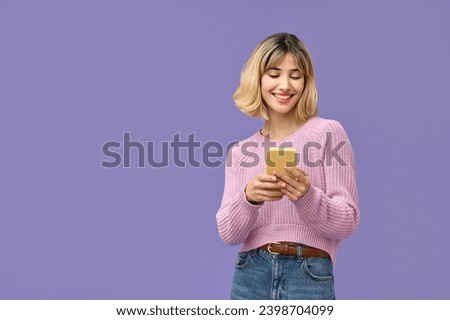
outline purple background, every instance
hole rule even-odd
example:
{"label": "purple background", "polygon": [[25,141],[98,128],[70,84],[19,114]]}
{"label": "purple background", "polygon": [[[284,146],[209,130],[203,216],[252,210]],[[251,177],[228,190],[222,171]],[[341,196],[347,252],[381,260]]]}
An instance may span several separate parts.
{"label": "purple background", "polygon": [[246,117],[235,108],[231,97],[238,84],[240,70],[257,43],[272,33],[285,31],[297,34],[307,44],[315,62],[321,117],[340,120],[351,139],[357,160],[362,222],[357,232],[341,244],[336,265],[336,290],[338,299],[450,299],[449,245],[449,136],[450,19],[449,1],[198,1],[0,1],[0,299],[228,299],[237,248],[222,244],[216,229],[215,215],[222,196],[224,168],[177,168],[172,164],[165,169],[137,168],[137,151],[132,156],[132,168],[105,169],[99,166],[103,160],[112,161],[101,153],[102,144],[111,140],[121,141],[123,132],[130,132],[134,141],[169,141],[178,131],[183,141],[192,132],[200,142],[217,141],[224,145],[249,136],[262,125],[260,120]]}

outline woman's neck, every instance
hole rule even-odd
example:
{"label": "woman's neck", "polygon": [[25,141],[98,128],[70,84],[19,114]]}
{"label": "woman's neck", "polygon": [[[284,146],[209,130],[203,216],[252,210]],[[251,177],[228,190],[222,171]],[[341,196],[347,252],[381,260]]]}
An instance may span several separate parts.
{"label": "woman's neck", "polygon": [[292,117],[291,119],[286,119],[283,121],[267,120],[264,124],[261,130],[261,134],[265,136],[269,135],[271,140],[281,140],[298,130],[305,123],[299,123],[295,121]]}

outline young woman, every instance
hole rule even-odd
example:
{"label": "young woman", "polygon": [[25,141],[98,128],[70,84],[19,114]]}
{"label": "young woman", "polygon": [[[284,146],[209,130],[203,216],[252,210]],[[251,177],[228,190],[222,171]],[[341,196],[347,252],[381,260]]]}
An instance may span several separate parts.
{"label": "young woman", "polygon": [[[259,44],[242,70],[240,85],[233,97],[238,108],[247,115],[264,119],[264,124],[260,130],[230,149],[225,174],[225,184],[222,202],[216,216],[219,233],[224,242],[232,245],[243,244],[236,263],[231,295],[232,299],[335,299],[333,269],[337,249],[341,240],[350,236],[358,226],[360,219],[353,152],[347,136],[339,122],[317,117],[317,95],[312,60],[305,46],[294,34],[280,33],[268,37]],[[267,149],[274,146],[292,147],[296,149],[299,161],[297,167],[287,168],[285,173],[277,172],[267,175],[265,160]]]}

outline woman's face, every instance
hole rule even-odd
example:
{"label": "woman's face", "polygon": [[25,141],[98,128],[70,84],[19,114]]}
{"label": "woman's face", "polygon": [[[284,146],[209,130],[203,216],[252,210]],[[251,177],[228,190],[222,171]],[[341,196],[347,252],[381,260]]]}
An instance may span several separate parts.
{"label": "woman's face", "polygon": [[268,69],[263,75],[261,79],[261,85],[262,97],[268,109],[269,117],[274,114],[285,115],[293,111],[301,96],[304,88],[304,77],[302,73],[298,68],[294,58],[291,53],[287,53],[278,65],[271,69]]}

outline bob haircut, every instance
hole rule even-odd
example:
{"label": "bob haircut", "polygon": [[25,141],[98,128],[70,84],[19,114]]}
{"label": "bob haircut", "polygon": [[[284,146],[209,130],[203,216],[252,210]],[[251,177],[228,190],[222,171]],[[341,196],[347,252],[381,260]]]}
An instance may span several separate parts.
{"label": "bob haircut", "polygon": [[287,53],[292,54],[297,63],[297,66],[304,76],[305,85],[295,113],[295,120],[299,123],[304,122],[316,115],[318,111],[317,106],[318,95],[315,83],[315,79],[312,59],[304,43],[294,35],[286,33],[278,33],[270,36],[263,40],[254,50],[251,56],[244,66],[241,73],[240,85],[234,94],[233,99],[237,107],[245,114],[249,116],[261,118],[269,120],[267,107],[262,99],[261,88],[261,79],[266,71],[278,65]]}

